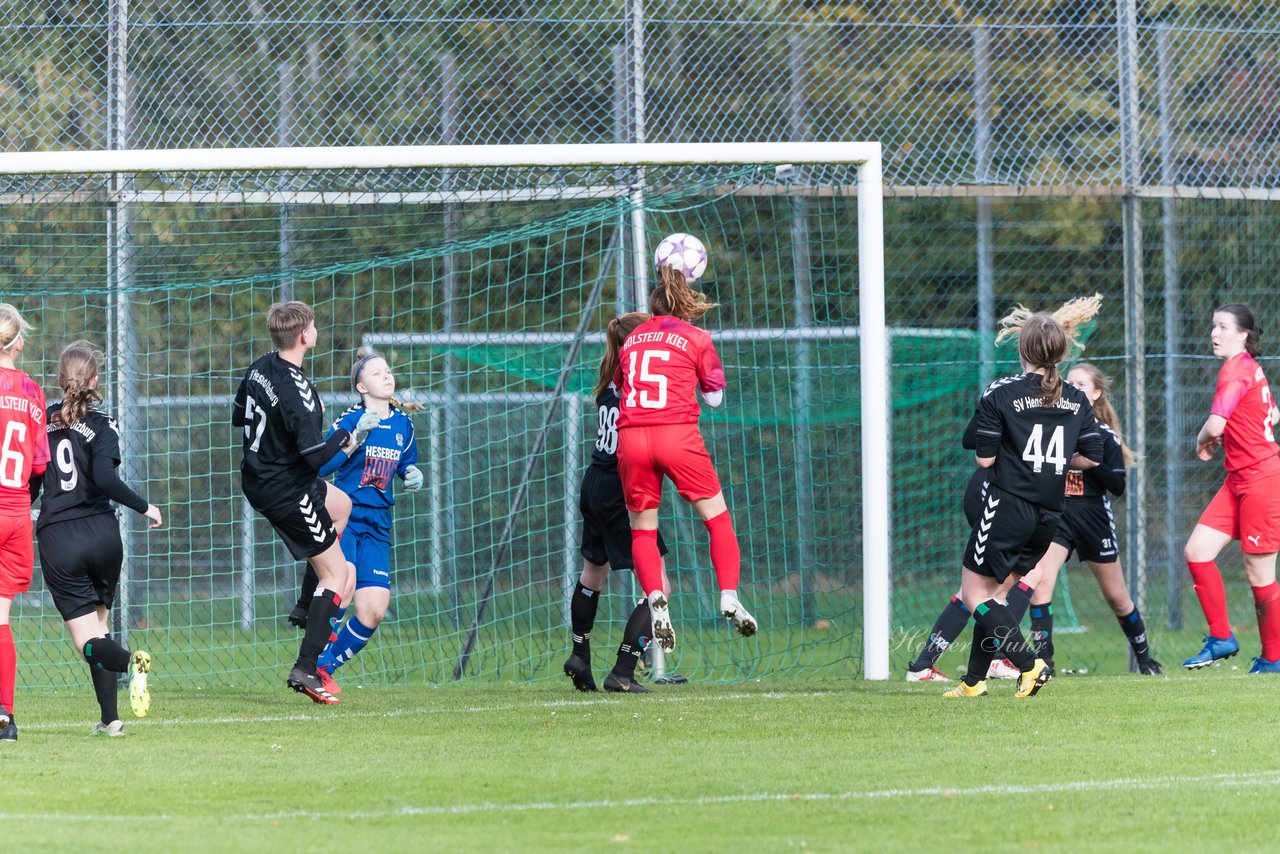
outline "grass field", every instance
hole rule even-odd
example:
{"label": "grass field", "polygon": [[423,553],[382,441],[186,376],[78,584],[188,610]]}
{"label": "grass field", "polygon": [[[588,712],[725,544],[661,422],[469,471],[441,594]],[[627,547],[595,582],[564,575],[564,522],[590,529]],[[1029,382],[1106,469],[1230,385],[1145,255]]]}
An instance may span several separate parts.
{"label": "grass field", "polygon": [[1247,676],[1237,658],[1212,670],[1157,678],[1111,676],[1060,677],[1032,700],[1014,701],[1012,682],[995,683],[992,697],[947,702],[936,685],[874,684],[853,680],[673,686],[644,697],[577,694],[560,682],[508,687],[366,688],[350,684],[339,707],[317,707],[286,691],[168,691],[157,673],[152,716],[127,723],[126,739],[95,739],[87,734],[96,712],[90,692],[30,692],[19,697],[20,741],[0,744],[4,786],[0,815],[5,850],[241,851],[344,850],[670,851],[1091,849],[1128,852],[1179,848],[1262,849],[1275,845],[1275,833],[1262,799],[1280,780],[1280,762],[1269,727],[1276,706],[1275,679]]}

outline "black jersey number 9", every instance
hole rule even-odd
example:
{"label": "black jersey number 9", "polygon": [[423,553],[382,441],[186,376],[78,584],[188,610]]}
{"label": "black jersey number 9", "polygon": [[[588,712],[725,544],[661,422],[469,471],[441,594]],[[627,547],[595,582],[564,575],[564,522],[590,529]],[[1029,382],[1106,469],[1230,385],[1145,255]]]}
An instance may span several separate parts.
{"label": "black jersey number 9", "polygon": [[55,463],[59,472],[59,486],[62,492],[73,491],[78,483],[79,474],[74,460],[72,444],[70,438],[65,438],[58,442],[56,451],[54,455]]}
{"label": "black jersey number 9", "polygon": [[267,420],[266,412],[259,407],[253,397],[246,397],[245,408],[245,441],[249,443],[248,449],[254,452],[258,451],[265,429]]}
{"label": "black jersey number 9", "polygon": [[1046,463],[1054,465],[1056,475],[1064,474],[1067,463],[1064,446],[1064,426],[1057,425],[1049,436],[1047,446],[1043,446],[1044,438],[1044,426],[1038,423],[1032,429],[1022,453],[1022,459],[1032,464],[1033,472],[1039,474]]}
{"label": "black jersey number 9", "polygon": [[600,406],[599,411],[599,419],[597,437],[595,445],[597,451],[612,455],[616,453],[618,442],[618,430],[617,425],[619,414],[618,408],[610,406]]}

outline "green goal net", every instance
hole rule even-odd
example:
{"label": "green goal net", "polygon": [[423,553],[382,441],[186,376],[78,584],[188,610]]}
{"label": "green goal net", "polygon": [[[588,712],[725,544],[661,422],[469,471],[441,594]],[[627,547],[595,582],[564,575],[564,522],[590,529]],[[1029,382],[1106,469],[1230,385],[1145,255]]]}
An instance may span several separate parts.
{"label": "green goal net", "polygon": [[[709,246],[711,269],[700,283],[720,306],[708,319],[730,377],[729,406],[704,418],[704,430],[736,520],[744,555],[743,596],[768,630],[745,641],[719,615],[703,526],[672,492],[662,517],[682,643],[665,666],[703,681],[857,669],[861,654],[856,165],[833,164],[781,170],[770,164],[616,167],[184,171],[113,174],[11,175],[0,186],[7,229],[0,243],[0,293],[36,325],[21,363],[56,400],[56,354],[68,341],[85,336],[108,351],[107,404],[123,432],[123,475],[166,514],[166,525],[154,532],[125,517],[126,575],[112,616],[117,629],[156,657],[159,679],[187,685],[267,685],[279,680],[296,653],[298,634],[285,623],[301,570],[238,491],[239,438],[230,426],[230,399],[248,364],[270,348],[263,321],[270,303],[292,296],[315,306],[322,337],[307,366],[333,417],[355,399],[346,379],[357,347],[373,343],[386,355],[405,397],[425,404],[415,418],[425,489],[398,497],[394,532],[392,613],[344,676],[365,683],[525,680],[554,676],[568,650],[567,595],[579,571],[577,489],[596,429],[590,394],[607,319],[637,305],[652,245],[667,232],[692,231]],[[37,569],[33,589],[14,604],[23,687],[81,684],[83,665],[71,647]],[[629,573],[612,577],[595,635],[598,657],[608,658],[635,598]]]}
{"label": "green goal net", "polygon": [[[307,366],[333,417],[355,399],[346,378],[358,346],[372,344],[387,356],[404,397],[424,404],[415,418],[425,489],[397,496],[391,612],[368,648],[342,671],[345,679],[369,684],[556,678],[569,646],[567,598],[580,569],[577,491],[597,426],[590,394],[607,319],[639,304],[653,245],[667,232],[690,231],[708,245],[711,264],[700,284],[720,306],[706,318],[730,377],[727,404],[703,416],[703,429],[734,515],[744,558],[742,597],[763,624],[758,637],[740,639],[721,617],[702,524],[670,491],[661,516],[680,642],[665,668],[702,681],[861,673],[863,654],[862,446],[865,430],[890,430],[890,472],[893,638],[918,637],[957,580],[956,561],[966,533],[958,504],[972,462],[958,440],[977,396],[983,347],[974,331],[920,323],[888,329],[886,359],[892,367],[891,425],[866,425],[861,418],[857,167],[838,163],[787,169],[767,164],[624,167],[591,166],[195,171],[7,176],[1,180],[0,294],[37,325],[20,363],[57,399],[55,357],[71,339],[87,337],[108,351],[107,404],[123,431],[124,477],[165,512],[166,526],[153,532],[125,512],[126,575],[112,616],[116,629],[157,657],[157,677],[172,685],[275,685],[296,655],[299,636],[283,619],[295,597],[301,569],[239,494],[239,437],[230,424],[230,398],[250,361],[270,349],[264,318],[269,304],[292,296],[315,306],[322,337]],[[82,684],[84,665],[73,650],[36,569],[35,583],[13,608],[24,688]],[[629,572],[611,577],[593,638],[598,664],[606,667],[636,595]],[[1013,361],[999,351],[991,372]]]}

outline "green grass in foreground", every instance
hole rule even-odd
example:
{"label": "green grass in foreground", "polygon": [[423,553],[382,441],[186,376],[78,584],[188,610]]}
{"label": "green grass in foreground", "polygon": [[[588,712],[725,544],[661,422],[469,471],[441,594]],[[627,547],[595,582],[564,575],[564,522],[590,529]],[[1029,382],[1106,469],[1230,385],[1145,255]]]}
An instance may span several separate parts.
{"label": "green grass in foreground", "polygon": [[994,695],[975,701],[944,701],[940,686],[850,681],[667,687],[650,696],[579,695],[560,683],[512,687],[348,688],[339,707],[318,707],[287,691],[169,693],[157,677],[152,717],[126,721],[126,739],[89,738],[96,710],[89,690],[19,695],[20,741],[0,744],[4,789],[0,818],[5,850],[243,851],[338,850],[655,850],[1065,850],[1265,849],[1275,844],[1274,826],[1257,806],[1280,780],[1280,758],[1265,722],[1272,720],[1280,679],[1246,676],[1230,664],[1209,671],[1156,678],[1125,676],[1061,677],[1030,701],[1014,701],[1012,682],[992,683]]}

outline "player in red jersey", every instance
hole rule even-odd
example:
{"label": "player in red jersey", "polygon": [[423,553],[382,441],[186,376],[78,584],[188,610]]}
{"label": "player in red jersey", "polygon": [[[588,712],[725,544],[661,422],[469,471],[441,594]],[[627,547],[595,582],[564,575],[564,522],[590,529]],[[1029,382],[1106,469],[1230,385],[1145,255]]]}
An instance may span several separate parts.
{"label": "player in red jersey", "polygon": [[13,718],[16,675],[16,651],[9,621],[13,598],[27,591],[32,577],[34,560],[31,496],[50,459],[45,423],[46,398],[38,383],[16,366],[17,356],[23,351],[25,334],[32,329],[12,304],[0,304],[0,741],[17,739],[17,728]]}
{"label": "player in red jersey", "polygon": [[1223,445],[1226,479],[1198,521],[1185,547],[1185,557],[1210,629],[1201,652],[1183,662],[1191,670],[1234,655],[1240,650],[1229,622],[1223,580],[1214,560],[1231,540],[1240,540],[1247,576],[1254,595],[1262,647],[1262,656],[1255,658],[1251,673],[1280,672],[1280,587],[1276,582],[1276,560],[1280,545],[1280,459],[1272,428],[1280,418],[1262,369],[1254,357],[1261,354],[1260,333],[1253,313],[1243,304],[1227,304],[1214,311],[1211,337],[1214,354],[1224,360],[1210,414],[1196,437],[1196,453],[1201,460],[1211,461],[1216,445]]}
{"label": "player in red jersey", "polygon": [[658,282],[650,296],[651,319],[637,327],[625,341],[615,382],[620,394],[618,467],[632,530],[632,555],[637,577],[650,604],[654,638],[665,652],[674,650],[675,639],[666,596],[662,591],[662,567],[657,540],[657,521],[664,476],[673,481],[680,496],[693,505],[709,531],[711,559],[721,593],[721,611],[745,637],[755,634],[758,624],[738,600],[737,588],[740,574],[740,549],[718,478],[698,428],[699,409],[697,393],[712,407],[720,405],[726,384],[724,370],[707,331],[691,325],[713,307],[702,293],[693,291],[683,273],[665,264],[658,271]]}

